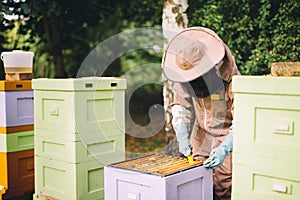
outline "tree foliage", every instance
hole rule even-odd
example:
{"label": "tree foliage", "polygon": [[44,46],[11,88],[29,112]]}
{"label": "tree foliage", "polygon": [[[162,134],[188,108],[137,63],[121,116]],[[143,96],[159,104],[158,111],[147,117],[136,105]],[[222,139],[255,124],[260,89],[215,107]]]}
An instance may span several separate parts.
{"label": "tree foliage", "polygon": [[[26,0],[20,1],[6,0],[1,3],[1,13],[19,15],[19,20],[7,20],[0,14],[1,21],[0,30],[1,51],[16,49],[30,50],[35,52],[35,64],[34,69],[36,77],[75,77],[80,64],[91,49],[107,38],[126,29],[149,26],[148,27],[161,25],[162,1],[137,0],[133,1],[112,0],[89,0],[85,1],[77,0]],[[298,13],[300,9],[300,2],[296,0],[285,1],[281,0],[255,0],[251,1],[243,0],[226,0],[222,1],[210,0],[190,0],[188,12],[189,26],[201,26],[208,27],[216,31],[232,50],[242,74],[269,74],[271,63],[279,61],[299,61],[300,51],[300,17]],[[122,64],[120,60],[116,60],[107,74],[112,75],[120,74]]]}
{"label": "tree foliage", "polygon": [[300,22],[300,17],[298,13],[300,9],[300,2],[297,0],[283,1],[285,0],[255,0],[251,1],[243,0],[230,0],[218,1],[212,0],[208,1],[200,0],[189,1],[190,8],[188,12],[190,21],[189,26],[203,26],[208,27],[216,31],[232,51],[236,59],[239,68],[242,74],[253,75],[269,74],[272,62],[288,62],[299,61],[300,53]]}
{"label": "tree foliage", "polygon": [[[18,20],[10,21],[5,19],[2,29],[13,29],[15,24],[18,24],[17,37],[20,38],[29,35],[27,41],[14,40],[18,45],[12,46],[8,40],[3,39],[2,50],[20,49],[33,51],[36,53],[34,70],[37,77],[75,77],[79,67],[84,58],[94,47],[107,38],[122,31],[122,30],[139,26],[152,26],[160,23],[160,15],[161,3],[152,1],[140,0],[130,2],[118,0],[111,1],[105,0],[89,0],[85,1],[77,0],[66,0],[62,1],[54,0],[27,0],[21,1],[7,0],[1,2],[1,11],[7,14],[14,14],[20,16]],[[112,69],[107,71],[107,75],[119,75],[121,68],[120,60],[117,60],[112,63]],[[30,47],[24,45],[28,40],[31,45]]]}

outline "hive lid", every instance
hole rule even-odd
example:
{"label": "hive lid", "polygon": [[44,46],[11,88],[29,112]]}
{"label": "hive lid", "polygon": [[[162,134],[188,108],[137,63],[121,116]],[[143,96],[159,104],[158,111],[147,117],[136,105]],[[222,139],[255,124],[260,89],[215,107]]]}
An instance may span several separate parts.
{"label": "hive lid", "polygon": [[300,77],[290,77],[270,76],[234,76],[232,82],[232,91],[235,93],[252,93],[261,94],[294,95],[300,95]]}
{"label": "hive lid", "polygon": [[32,80],[32,88],[35,90],[45,90],[66,91],[90,91],[95,90],[93,91],[100,90],[117,90],[126,89],[126,79],[122,78],[110,77],[88,77],[84,78],[75,78],[55,79],[41,78]]}
{"label": "hive lid", "polygon": [[31,80],[27,80],[11,81],[7,81],[3,80],[1,81],[0,82],[0,91],[14,91],[18,90],[16,91],[23,90],[32,90],[32,86],[31,88],[32,83]]}
{"label": "hive lid", "polygon": [[203,161],[195,161],[194,164],[189,164],[187,158],[178,157],[174,157],[165,155],[152,154],[150,155],[149,155],[129,160],[116,163],[109,165],[109,166],[121,169],[124,169],[139,172],[156,175],[164,177],[165,176],[167,176],[187,170],[202,165]]}

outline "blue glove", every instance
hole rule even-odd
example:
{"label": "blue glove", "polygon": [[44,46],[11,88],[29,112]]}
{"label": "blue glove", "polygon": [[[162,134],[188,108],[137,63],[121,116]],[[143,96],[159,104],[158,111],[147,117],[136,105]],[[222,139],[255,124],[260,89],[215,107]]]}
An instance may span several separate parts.
{"label": "blue glove", "polygon": [[176,135],[177,140],[179,144],[179,152],[186,156],[186,157],[192,153],[192,148],[190,144],[189,137],[188,128],[186,124],[179,123],[181,124],[175,124],[174,128]]}
{"label": "blue glove", "polygon": [[208,159],[204,161],[203,166],[207,168],[211,168],[214,169],[221,166],[223,164],[224,160],[228,154],[232,151],[233,145],[233,131],[231,130],[225,138],[220,145],[212,150]]}

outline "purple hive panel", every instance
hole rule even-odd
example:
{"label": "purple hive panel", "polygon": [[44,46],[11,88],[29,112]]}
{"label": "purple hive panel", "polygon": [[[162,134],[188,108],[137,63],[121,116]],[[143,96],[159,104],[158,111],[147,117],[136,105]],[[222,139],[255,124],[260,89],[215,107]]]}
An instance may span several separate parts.
{"label": "purple hive panel", "polygon": [[0,126],[3,127],[8,127],[26,125],[32,124],[34,123],[33,92],[33,91],[29,90],[31,91],[10,91],[0,92],[0,98],[2,99],[3,103],[0,109],[1,113],[0,118]]}
{"label": "purple hive panel", "polygon": [[112,166],[104,166],[105,199],[108,200],[175,200],[173,199],[182,200],[212,200],[213,187],[212,178],[212,170],[206,170],[203,166],[199,166],[166,176],[160,176],[124,169],[116,168]]}

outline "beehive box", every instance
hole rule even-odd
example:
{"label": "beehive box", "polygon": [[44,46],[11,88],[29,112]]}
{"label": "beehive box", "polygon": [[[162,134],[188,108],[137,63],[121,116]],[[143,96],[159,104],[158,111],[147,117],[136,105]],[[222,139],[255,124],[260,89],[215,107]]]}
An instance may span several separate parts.
{"label": "beehive box", "polygon": [[8,197],[17,196],[23,193],[34,190],[34,153],[33,149],[29,149],[31,150],[26,150],[14,152],[10,152],[6,153],[4,152],[0,152],[0,185],[4,186],[7,190],[5,196]]}
{"label": "beehive box", "polygon": [[29,131],[25,132],[20,132],[9,134],[1,134],[0,132],[0,152],[13,152],[31,149],[35,148],[34,147],[34,132],[32,131]]}
{"label": "beehive box", "polygon": [[97,78],[60,79],[33,79],[33,85],[35,100],[35,126],[41,129],[46,129],[55,131],[78,132],[80,133],[82,137],[90,138],[95,136],[93,133],[99,134],[99,130],[103,135],[107,131],[121,129],[124,133],[125,125],[125,96],[126,80],[121,78],[99,77]]}
{"label": "beehive box", "polygon": [[270,159],[281,159],[286,161],[290,160],[295,161],[300,161],[300,156],[294,156],[294,153],[300,151],[299,140],[300,142],[300,77],[281,77],[259,76],[235,76],[233,79],[233,90],[235,97],[234,113],[235,119],[235,133],[234,151],[236,152],[260,156],[267,157]]}
{"label": "beehive box", "polygon": [[106,164],[125,159],[125,135],[113,136],[106,138],[94,139],[89,141],[85,141],[86,143],[79,141],[73,141],[65,140],[58,138],[46,136],[39,136],[37,132],[35,139],[35,155],[42,157],[46,157],[51,159],[56,160],[73,163],[77,163],[84,162],[91,160],[98,159],[101,163]]}
{"label": "beehive box", "polygon": [[212,170],[205,169],[202,165],[201,162],[191,166],[185,158],[178,158],[162,155],[150,155],[144,157],[104,166],[105,200],[121,200],[125,199],[136,200],[175,200],[173,199],[182,200],[213,200],[212,192],[213,194]]}
{"label": "beehive box", "polygon": [[293,163],[289,161],[283,162],[279,160],[275,159],[266,159],[266,157],[259,157],[247,154],[235,153],[233,162],[233,188],[232,192],[233,194],[232,200],[248,199],[267,200],[265,199],[280,200],[291,200],[300,199],[300,170],[299,172],[300,165],[299,161]]}
{"label": "beehive box", "polygon": [[104,140],[109,138],[118,136],[125,135],[125,131],[118,128],[116,126],[115,129],[108,130],[102,131],[104,130],[100,130],[82,133],[69,131],[62,131],[56,130],[56,131],[49,129],[45,129],[35,126],[34,131],[37,136],[54,138],[63,140],[74,141],[81,141],[83,140],[88,142],[86,143],[88,143],[93,140]]}
{"label": "beehive box", "polygon": [[75,164],[61,161],[53,160],[49,158],[45,158],[37,156],[35,156],[35,190],[34,199],[41,199],[45,200],[49,198],[65,200],[77,200],[81,199],[96,200],[104,198],[104,188],[103,169],[104,165],[96,159],[88,161]]}
{"label": "beehive box", "polygon": [[5,81],[1,80],[0,83],[0,91],[17,91],[32,90],[32,84],[31,80],[27,80],[13,81]]}
{"label": "beehive box", "polygon": [[274,62],[276,63],[272,63],[271,68],[271,74],[274,76],[300,76],[300,62]]}
{"label": "beehive box", "polygon": [[235,124],[234,129],[233,174],[232,199],[236,200],[243,199],[272,199],[277,200],[286,199],[288,200],[300,198],[299,188],[300,184],[299,164],[300,158],[295,156],[295,152],[299,152],[300,130],[299,126],[300,122],[300,77],[282,77],[260,76],[235,76],[233,79],[233,91],[235,96],[234,107]]}
{"label": "beehive box", "polygon": [[33,92],[31,89],[31,81],[0,81],[0,102],[2,102],[0,105],[0,127],[11,127],[16,126],[29,125],[34,123],[34,118],[33,116],[34,112],[33,107],[34,109],[33,102],[34,102],[33,97]]}

